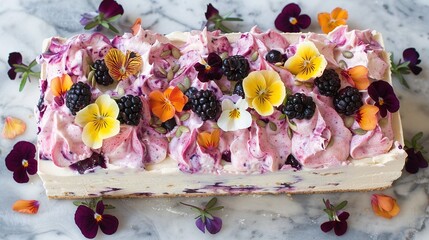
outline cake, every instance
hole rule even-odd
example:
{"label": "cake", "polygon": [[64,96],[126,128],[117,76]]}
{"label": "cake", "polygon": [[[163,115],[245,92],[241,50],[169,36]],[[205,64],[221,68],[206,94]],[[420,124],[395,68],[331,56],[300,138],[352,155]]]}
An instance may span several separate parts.
{"label": "cake", "polygon": [[264,32],[255,27],[250,32],[226,34],[207,31],[176,32],[165,35],[142,29],[110,39],[100,33],[82,34],[66,39],[55,37],[46,40],[38,60],[42,67],[40,84],[41,96],[35,111],[38,121],[38,173],[50,198],[123,197],[161,197],[248,194],[309,193],[374,190],[388,188],[400,175],[406,158],[399,112],[384,109],[387,99],[373,97],[370,89],[391,89],[389,54],[385,51],[380,33],[369,30],[348,30],[347,26],[340,26],[329,34],[307,33],[281,33],[271,30]]}

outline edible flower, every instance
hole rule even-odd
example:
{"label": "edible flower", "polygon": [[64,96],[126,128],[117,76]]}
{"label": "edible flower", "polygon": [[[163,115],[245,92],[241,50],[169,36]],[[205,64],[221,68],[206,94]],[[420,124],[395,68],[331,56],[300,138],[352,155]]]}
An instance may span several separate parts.
{"label": "edible flower", "polygon": [[393,88],[388,82],[380,80],[376,81],[374,81],[368,88],[368,93],[371,98],[375,101],[375,106],[376,106],[380,109],[380,113],[381,117],[386,117],[387,115],[387,111],[393,113],[398,111],[400,107],[400,103],[399,100],[395,94]]}
{"label": "edible flower", "polygon": [[83,25],[85,30],[89,30],[95,28],[96,31],[100,31],[103,27],[108,29],[116,33],[120,33],[111,23],[117,20],[124,14],[124,10],[122,6],[113,0],[103,0],[100,4],[97,12],[91,12],[82,14],[82,17],[79,24]]}
{"label": "edible flower", "polygon": [[368,131],[373,130],[375,129],[378,123],[377,113],[379,112],[379,108],[378,107],[373,105],[365,104],[357,111],[356,118],[357,121],[362,130]]}
{"label": "edible flower", "polygon": [[94,149],[99,149],[102,145],[103,140],[114,136],[118,134],[120,129],[120,122],[117,118],[119,113],[119,108],[115,100],[108,95],[107,94],[103,94],[96,99],[95,103],[90,104],[81,110],[76,114],[75,123],[82,127],[83,127],[82,140],[85,145]]}
{"label": "edible flower", "polygon": [[26,125],[25,122],[20,119],[12,117],[6,117],[5,119],[5,123],[2,132],[2,136],[7,139],[13,139],[18,136],[24,133],[26,129]]}
{"label": "edible flower", "polygon": [[337,7],[330,12],[332,13],[325,12],[319,13],[318,16],[318,20],[319,24],[321,27],[322,31],[326,34],[330,32],[338,26],[345,25],[347,21],[348,17],[348,13],[347,10]]}
{"label": "edible flower", "polygon": [[393,75],[397,77],[400,83],[407,88],[410,88],[408,84],[403,75],[408,74],[411,72],[415,75],[419,75],[422,70],[421,66],[416,66],[421,63],[421,60],[419,59],[420,55],[419,54],[415,48],[408,48],[403,51],[403,57],[404,61],[403,63],[401,58],[396,65],[396,63],[394,63],[394,58],[392,53],[391,58],[391,71]]}
{"label": "edible flower", "polygon": [[8,62],[10,68],[8,71],[8,75],[11,80],[15,80],[17,73],[21,73],[22,74],[18,77],[21,78],[21,82],[19,87],[19,91],[22,91],[27,81],[27,78],[30,82],[31,78],[31,76],[38,78],[40,77],[40,72],[35,72],[31,69],[38,64],[37,63],[35,59],[28,65],[27,65],[23,63],[23,59],[21,53],[17,52],[11,52],[13,53],[9,53]]}
{"label": "edible flower", "polygon": [[248,76],[243,79],[243,87],[247,103],[249,104],[249,107],[255,109],[257,113],[263,116],[267,116],[271,115],[274,111],[274,107],[277,107],[282,104],[283,101],[286,96],[286,88],[279,75],[276,71],[268,70],[263,70],[257,71],[250,72]]}
{"label": "edible flower", "polygon": [[137,18],[133,24],[131,28],[132,33],[135,37],[137,35],[141,28],[141,24],[142,22],[141,18]]}
{"label": "edible flower", "polygon": [[111,48],[105,56],[104,58],[107,69],[108,67],[109,75],[118,81],[124,80],[128,78],[133,75],[136,75],[141,69],[143,64],[142,57],[138,53],[127,51],[126,55],[121,51],[115,48]]}
{"label": "edible flower", "polygon": [[405,140],[405,145],[406,153],[408,154],[406,164],[405,162],[405,167],[406,171],[412,174],[414,174],[418,172],[420,168],[427,168],[428,166],[428,162],[423,155],[423,153],[426,153],[422,144],[419,142],[423,136],[423,132],[418,132],[420,133],[415,134],[411,140],[412,141]]}
{"label": "edible flower", "polygon": [[149,102],[151,109],[152,113],[156,116],[163,122],[165,122],[170,119],[173,118],[176,112],[182,112],[183,108],[187,102],[188,99],[178,87],[172,87],[167,88],[164,92],[158,90],[154,91],[149,94]]}
{"label": "edible flower", "polygon": [[197,74],[198,79],[202,82],[207,82],[211,80],[219,80],[222,76],[222,60],[220,56],[215,53],[210,53],[205,61],[203,58],[202,63],[197,62],[194,66],[194,67],[198,72],[198,76]]}
{"label": "edible flower", "polygon": [[314,43],[309,41],[306,41],[301,43],[297,46],[297,50],[294,56],[291,57],[285,62],[284,67],[288,70],[293,74],[296,75],[296,79],[300,81],[306,81],[312,78],[318,77],[322,75],[327,65],[327,62],[324,56],[320,54],[317,48]]}
{"label": "edible flower", "polygon": [[358,65],[346,70],[341,70],[341,75],[346,79],[348,83],[355,87],[359,90],[363,90],[367,89],[370,84],[370,81],[368,77],[368,71],[367,67],[360,65]]}
{"label": "edible flower", "polygon": [[13,211],[26,214],[37,214],[37,213],[39,209],[39,202],[36,200],[19,200],[15,202],[12,207]]}
{"label": "edible flower", "polygon": [[13,176],[14,180],[18,183],[27,183],[29,180],[28,174],[33,175],[37,173],[37,162],[35,159],[36,147],[31,142],[23,141],[18,141],[14,146],[10,153],[6,156],[5,161],[6,166],[8,170],[13,172]]}
{"label": "edible flower", "polygon": [[105,205],[101,199],[92,199],[90,203],[84,202],[74,202],[74,204],[79,206],[76,211],[74,219],[76,224],[84,236],[91,239],[96,237],[99,227],[104,234],[109,235],[114,234],[117,230],[119,225],[119,221],[115,216],[107,214],[103,214],[105,209],[111,209],[115,207],[109,205]]}
{"label": "edible flower", "polygon": [[247,111],[248,105],[245,99],[240,98],[236,103],[228,99],[224,99],[222,102],[222,112],[217,122],[219,128],[225,131],[233,131],[241,129],[245,129],[251,126],[252,122],[252,118],[251,114]]}
{"label": "edible flower", "polygon": [[214,149],[218,147],[220,138],[220,130],[218,129],[216,129],[211,132],[211,133],[206,131],[199,133],[197,138],[197,142],[200,147],[207,149]]}
{"label": "edible flower", "polygon": [[230,13],[225,16],[220,16],[218,9],[216,9],[211,3],[207,5],[207,9],[205,13],[206,21],[207,19],[206,26],[209,30],[219,30],[225,33],[229,33],[234,31],[224,25],[223,26],[223,22],[232,21],[242,21],[242,19],[237,17],[231,18],[233,17],[229,17]]}
{"label": "edible flower", "polygon": [[344,235],[347,231],[348,225],[346,220],[348,219],[350,215],[349,213],[345,211],[340,211],[347,205],[347,201],[344,201],[339,204],[335,206],[331,204],[329,200],[322,199],[326,207],[324,210],[327,214],[329,218],[329,221],[322,223],[320,227],[322,231],[326,233],[334,229],[335,234],[338,236]]}
{"label": "edible flower", "polygon": [[381,194],[373,194],[371,197],[371,202],[372,208],[375,214],[382,217],[390,219],[394,217],[400,212],[400,208],[397,203],[395,199],[387,195]]}
{"label": "edible flower", "polygon": [[73,83],[70,76],[68,74],[64,74],[60,77],[55,77],[51,82],[51,90],[54,96],[57,97],[63,96],[71,87],[73,84]]}
{"label": "edible flower", "polygon": [[308,15],[304,14],[301,14],[301,9],[298,5],[294,3],[290,3],[283,8],[281,12],[277,17],[275,20],[275,27],[279,30],[285,32],[300,32],[302,28],[303,29],[304,29],[308,28],[311,23],[311,19]]}
{"label": "edible flower", "polygon": [[200,213],[199,214],[196,219],[197,219],[195,223],[198,229],[204,233],[205,233],[206,228],[209,233],[214,234],[218,233],[221,230],[222,226],[222,222],[221,218],[212,215],[212,214],[209,212],[218,210],[223,209],[223,206],[216,206],[217,200],[216,196],[208,202],[204,208],[200,208],[192,205],[181,202],[180,203],[186,206],[188,206]]}

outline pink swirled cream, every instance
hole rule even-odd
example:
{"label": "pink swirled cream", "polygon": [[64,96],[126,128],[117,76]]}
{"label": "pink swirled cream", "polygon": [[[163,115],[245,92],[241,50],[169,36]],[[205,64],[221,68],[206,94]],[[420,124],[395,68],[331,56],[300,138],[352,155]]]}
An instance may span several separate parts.
{"label": "pink swirled cream", "polygon": [[43,68],[40,83],[41,95],[36,111],[39,129],[38,138],[39,172],[49,197],[54,198],[179,196],[249,194],[303,193],[370,190],[389,187],[401,174],[406,155],[403,149],[402,129],[398,112],[399,103],[391,86],[389,58],[379,33],[368,30],[348,30],[346,26],[341,26],[328,34],[263,32],[257,28],[245,33],[224,34],[206,31],[177,32],[165,35],[142,29],[133,35],[129,33],[110,39],[99,33],[78,35],[69,39],[51,38],[45,41],[43,52],[38,59]]}

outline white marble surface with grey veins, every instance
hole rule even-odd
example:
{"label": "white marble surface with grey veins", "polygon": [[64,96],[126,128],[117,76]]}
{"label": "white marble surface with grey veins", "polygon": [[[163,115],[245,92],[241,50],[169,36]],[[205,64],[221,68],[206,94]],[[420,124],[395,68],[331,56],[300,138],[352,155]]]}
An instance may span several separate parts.
{"label": "white marble surface with grey veins", "polygon": [[[97,239],[332,239],[338,238],[332,232],[325,234],[320,229],[319,225],[328,219],[323,212],[322,198],[329,198],[332,202],[349,201],[347,210],[351,215],[348,221],[349,231],[340,239],[429,239],[429,233],[429,170],[421,171],[417,174],[412,175],[405,172],[392,188],[381,192],[396,197],[401,208],[400,214],[391,220],[376,217],[372,211],[370,201],[371,192],[361,193],[344,193],[313,195],[296,195],[219,197],[219,203],[226,207],[217,213],[223,219],[224,227],[217,235],[202,234],[194,225],[195,213],[178,202],[183,201],[196,205],[206,203],[207,198],[184,199],[139,199],[105,200],[117,208],[108,212],[118,217],[120,224],[118,231],[112,236],[106,236],[99,231]],[[25,134],[14,140],[0,139],[0,239],[84,239],[74,222],[75,206],[69,200],[49,200],[45,195],[41,181],[35,174],[26,185],[15,183],[10,172],[5,168],[4,158],[18,140],[36,141],[36,120],[33,114],[33,108],[38,99],[38,82],[33,80],[22,92],[18,92],[19,80],[12,81],[7,78],[7,59],[9,52],[18,51],[22,53],[27,64],[40,53],[43,39],[56,35],[68,37],[85,31],[79,23],[81,13],[96,10],[100,1],[78,0],[71,1],[49,0],[0,0],[0,121],[2,126],[6,116],[14,116],[25,120],[28,128]],[[317,12],[329,11],[338,6],[349,10],[349,27],[358,29],[373,28],[383,33],[387,50],[395,54],[397,60],[405,48],[415,47],[420,53],[424,70],[419,76],[407,75],[412,90],[406,90],[395,81],[394,85],[401,100],[401,111],[405,135],[407,139],[420,130],[425,133],[426,146],[429,150],[429,54],[428,45],[429,35],[428,20],[429,0],[374,0],[351,1],[330,0],[326,1],[294,1],[313,19],[309,31],[321,32],[317,22]],[[119,0],[126,12],[117,25],[126,30],[137,17],[142,17],[143,27],[162,33],[200,29],[205,19],[204,12],[209,1],[175,0],[141,1],[135,0]],[[256,24],[263,30],[274,28],[274,19],[288,1],[228,0],[230,1],[211,1],[223,14],[229,12],[244,19],[241,23],[228,25],[236,31],[247,31]],[[38,215],[25,215],[13,212],[11,206],[17,199],[35,199],[41,201]]]}

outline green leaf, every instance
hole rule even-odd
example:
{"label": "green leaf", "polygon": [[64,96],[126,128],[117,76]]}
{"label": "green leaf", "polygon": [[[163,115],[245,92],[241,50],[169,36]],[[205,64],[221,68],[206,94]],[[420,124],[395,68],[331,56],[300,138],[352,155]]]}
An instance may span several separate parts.
{"label": "green leaf", "polygon": [[215,197],[214,197],[206,204],[205,209],[209,209],[215,206],[217,202],[217,198]]}
{"label": "green leaf", "polygon": [[341,210],[346,206],[348,202],[346,201],[344,201],[342,202],[335,207],[334,209],[337,211]]}
{"label": "green leaf", "polygon": [[22,78],[19,88],[20,93],[23,89],[27,81],[28,76],[28,72],[24,72],[22,76]]}
{"label": "green leaf", "polygon": [[87,30],[89,30],[96,27],[100,24],[98,21],[94,21],[90,22],[86,25],[85,25],[84,29]]}
{"label": "green leaf", "polygon": [[224,208],[224,206],[216,206],[218,207],[214,207],[207,210],[214,211],[220,210]]}
{"label": "green leaf", "polygon": [[100,23],[104,28],[109,29],[109,23],[105,21],[101,21]]}
{"label": "green leaf", "polygon": [[415,134],[411,140],[411,141],[413,147],[417,145],[417,141],[421,139],[423,136],[423,132],[417,132],[419,133]]}
{"label": "green leaf", "polygon": [[119,19],[119,18],[123,15],[119,14],[117,15],[116,15],[112,17],[105,19],[107,22],[113,22]]}
{"label": "green leaf", "polygon": [[78,201],[73,201],[73,204],[76,206],[85,205],[84,202]]}
{"label": "green leaf", "polygon": [[112,24],[108,23],[108,29],[114,32],[115,33],[119,33],[119,30],[115,28]]}
{"label": "green leaf", "polygon": [[28,68],[30,69],[36,65],[37,65],[37,62],[35,58],[29,65]]}
{"label": "green leaf", "polygon": [[104,204],[105,209],[114,209],[116,208],[112,205],[108,204]]}
{"label": "green leaf", "polygon": [[404,140],[406,148],[412,148],[413,147],[411,142],[407,140]]}

